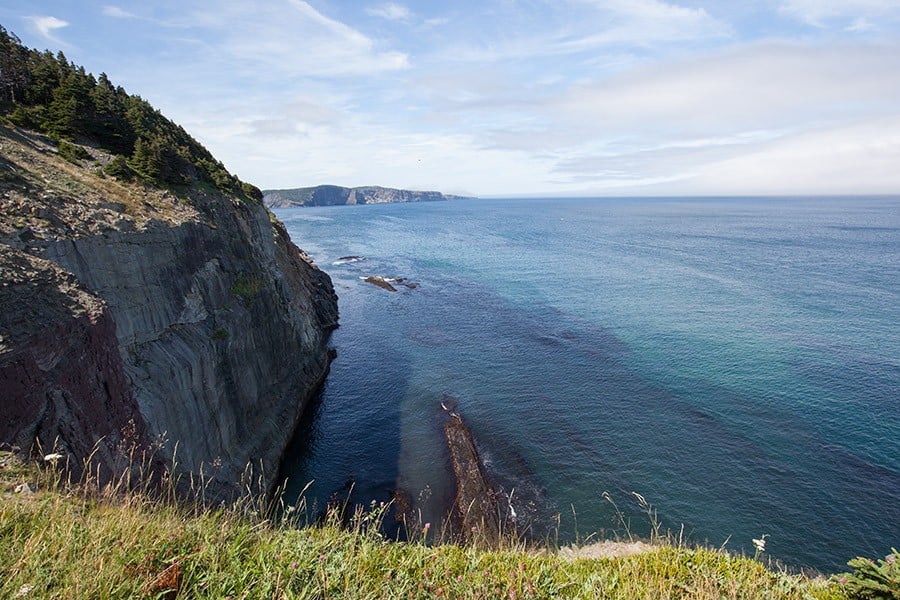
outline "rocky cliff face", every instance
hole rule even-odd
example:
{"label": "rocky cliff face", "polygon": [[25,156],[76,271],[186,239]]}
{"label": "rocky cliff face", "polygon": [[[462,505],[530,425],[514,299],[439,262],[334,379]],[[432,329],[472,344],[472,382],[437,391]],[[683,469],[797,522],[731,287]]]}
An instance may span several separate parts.
{"label": "rocky cliff face", "polygon": [[90,171],[88,160],[78,166],[63,161],[39,138],[6,128],[0,132],[1,247],[4,251],[0,308],[28,303],[34,311],[12,311],[3,319],[0,346],[0,440],[24,446],[36,435],[47,448],[56,436],[66,452],[80,457],[99,437],[111,461],[125,429],[143,444],[160,443],[162,456],[179,470],[213,477],[212,490],[226,494],[249,462],[267,486],[276,477],[281,456],[307,401],[328,372],[327,337],[337,322],[336,298],[329,278],[290,241],[283,227],[262,206],[192,189],[178,199],[170,193],[123,184]]}
{"label": "rocky cliff face", "polygon": [[0,286],[0,388],[3,400],[0,421],[0,439],[11,445],[28,448],[37,440],[47,454],[56,447],[65,447],[75,460],[94,453],[106,479],[116,470],[132,448],[146,448],[149,444],[144,421],[128,385],[116,335],[115,323],[104,302],[81,286],[73,276],[52,263],[0,244],[0,272],[3,280]]}
{"label": "rocky cliff face", "polygon": [[287,208],[303,206],[326,206],[410,202],[442,201],[462,198],[457,196],[446,195],[435,191],[414,191],[374,186],[367,186],[351,188],[329,185],[323,185],[315,187],[264,191],[264,203],[271,208]]}

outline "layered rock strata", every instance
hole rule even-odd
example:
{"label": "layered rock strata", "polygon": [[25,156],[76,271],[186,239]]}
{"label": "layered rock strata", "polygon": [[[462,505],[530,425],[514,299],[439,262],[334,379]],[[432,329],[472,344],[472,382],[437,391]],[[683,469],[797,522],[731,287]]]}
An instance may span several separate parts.
{"label": "layered rock strata", "polygon": [[[329,277],[292,243],[283,227],[260,205],[194,189],[174,194],[115,181],[59,159],[45,140],[18,130],[0,129],[0,247],[4,247],[2,310],[29,300],[34,314],[19,311],[4,320],[0,350],[0,404],[3,413],[2,440],[22,445],[34,434],[46,445],[56,438],[65,451],[77,457],[90,444],[133,422],[145,443],[158,443],[162,457],[177,471],[205,474],[211,493],[226,494],[235,489],[248,463],[254,465],[254,480],[268,488],[277,475],[280,458],[305,405],[329,370],[328,334],[337,324],[336,298]],[[52,414],[41,408],[53,396],[69,407],[99,407],[72,410],[64,419],[44,417],[36,427],[35,414]],[[62,362],[36,358],[56,351],[66,355]],[[34,273],[43,273],[33,295],[27,294]],[[72,377],[81,369],[84,381]]]}

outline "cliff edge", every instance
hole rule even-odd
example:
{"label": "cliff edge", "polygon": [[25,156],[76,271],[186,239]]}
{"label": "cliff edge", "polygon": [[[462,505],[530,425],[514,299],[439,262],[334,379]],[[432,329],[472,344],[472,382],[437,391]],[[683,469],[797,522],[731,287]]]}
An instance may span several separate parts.
{"label": "cliff edge", "polygon": [[254,464],[254,477],[267,488],[276,477],[281,456],[305,405],[325,377],[329,366],[328,335],[337,324],[337,304],[330,278],[290,241],[286,232],[261,203],[197,185],[173,191],[105,176],[102,167],[115,157],[89,145],[79,146],[79,154],[63,158],[58,143],[15,126],[0,126],[0,441],[27,451],[37,440],[45,452],[60,451],[76,464],[96,448],[95,460],[113,474],[125,448],[153,448],[178,473],[205,474],[210,492],[224,496],[234,489],[248,463]]}

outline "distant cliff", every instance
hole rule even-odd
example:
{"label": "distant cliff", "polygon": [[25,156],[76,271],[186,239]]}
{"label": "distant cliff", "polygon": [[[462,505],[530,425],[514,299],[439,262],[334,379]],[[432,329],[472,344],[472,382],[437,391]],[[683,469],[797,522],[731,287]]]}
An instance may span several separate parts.
{"label": "distant cliff", "polygon": [[248,462],[266,487],[275,480],[283,451],[306,404],[327,373],[329,364],[328,335],[337,323],[336,298],[329,277],[292,243],[286,232],[261,203],[201,186],[184,187],[175,192],[105,176],[101,167],[114,157],[93,147],[76,145],[77,155],[46,137],[0,124],[0,442],[28,451],[37,440],[45,452],[55,449],[76,465],[92,452],[103,470],[113,475],[129,450],[159,447],[159,458],[180,473],[205,474],[213,494],[225,496],[235,489]]}
{"label": "distant cliff", "polygon": [[263,191],[263,203],[270,208],[287,208],[305,206],[326,206],[410,202],[442,201],[463,198],[459,196],[448,195],[433,191],[414,191],[372,186],[349,188],[330,185],[321,185],[314,187]]}

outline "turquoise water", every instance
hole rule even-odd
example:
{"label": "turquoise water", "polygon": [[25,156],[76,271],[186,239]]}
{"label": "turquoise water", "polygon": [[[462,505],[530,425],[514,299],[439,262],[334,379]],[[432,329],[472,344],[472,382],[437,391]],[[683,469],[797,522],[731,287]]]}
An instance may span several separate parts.
{"label": "turquoise water", "polygon": [[[900,198],[802,199],[526,199],[276,210],[295,240],[331,275],[340,298],[341,325],[332,338],[338,354],[322,395],[309,412],[285,468],[293,494],[313,480],[306,497],[318,507],[351,479],[355,501],[388,500],[396,488],[410,492],[426,520],[438,521],[453,493],[440,425],[440,399],[446,395],[456,398],[493,475],[535,536],[568,540],[597,531],[623,531],[603,493],[607,490],[640,534],[649,528],[631,491],[641,493],[657,510],[662,526],[693,539],[752,553],[752,539],[768,533],[767,551],[786,563],[835,571],[856,554],[879,556],[900,545]],[[369,274],[406,279],[393,294],[360,280]]]}

